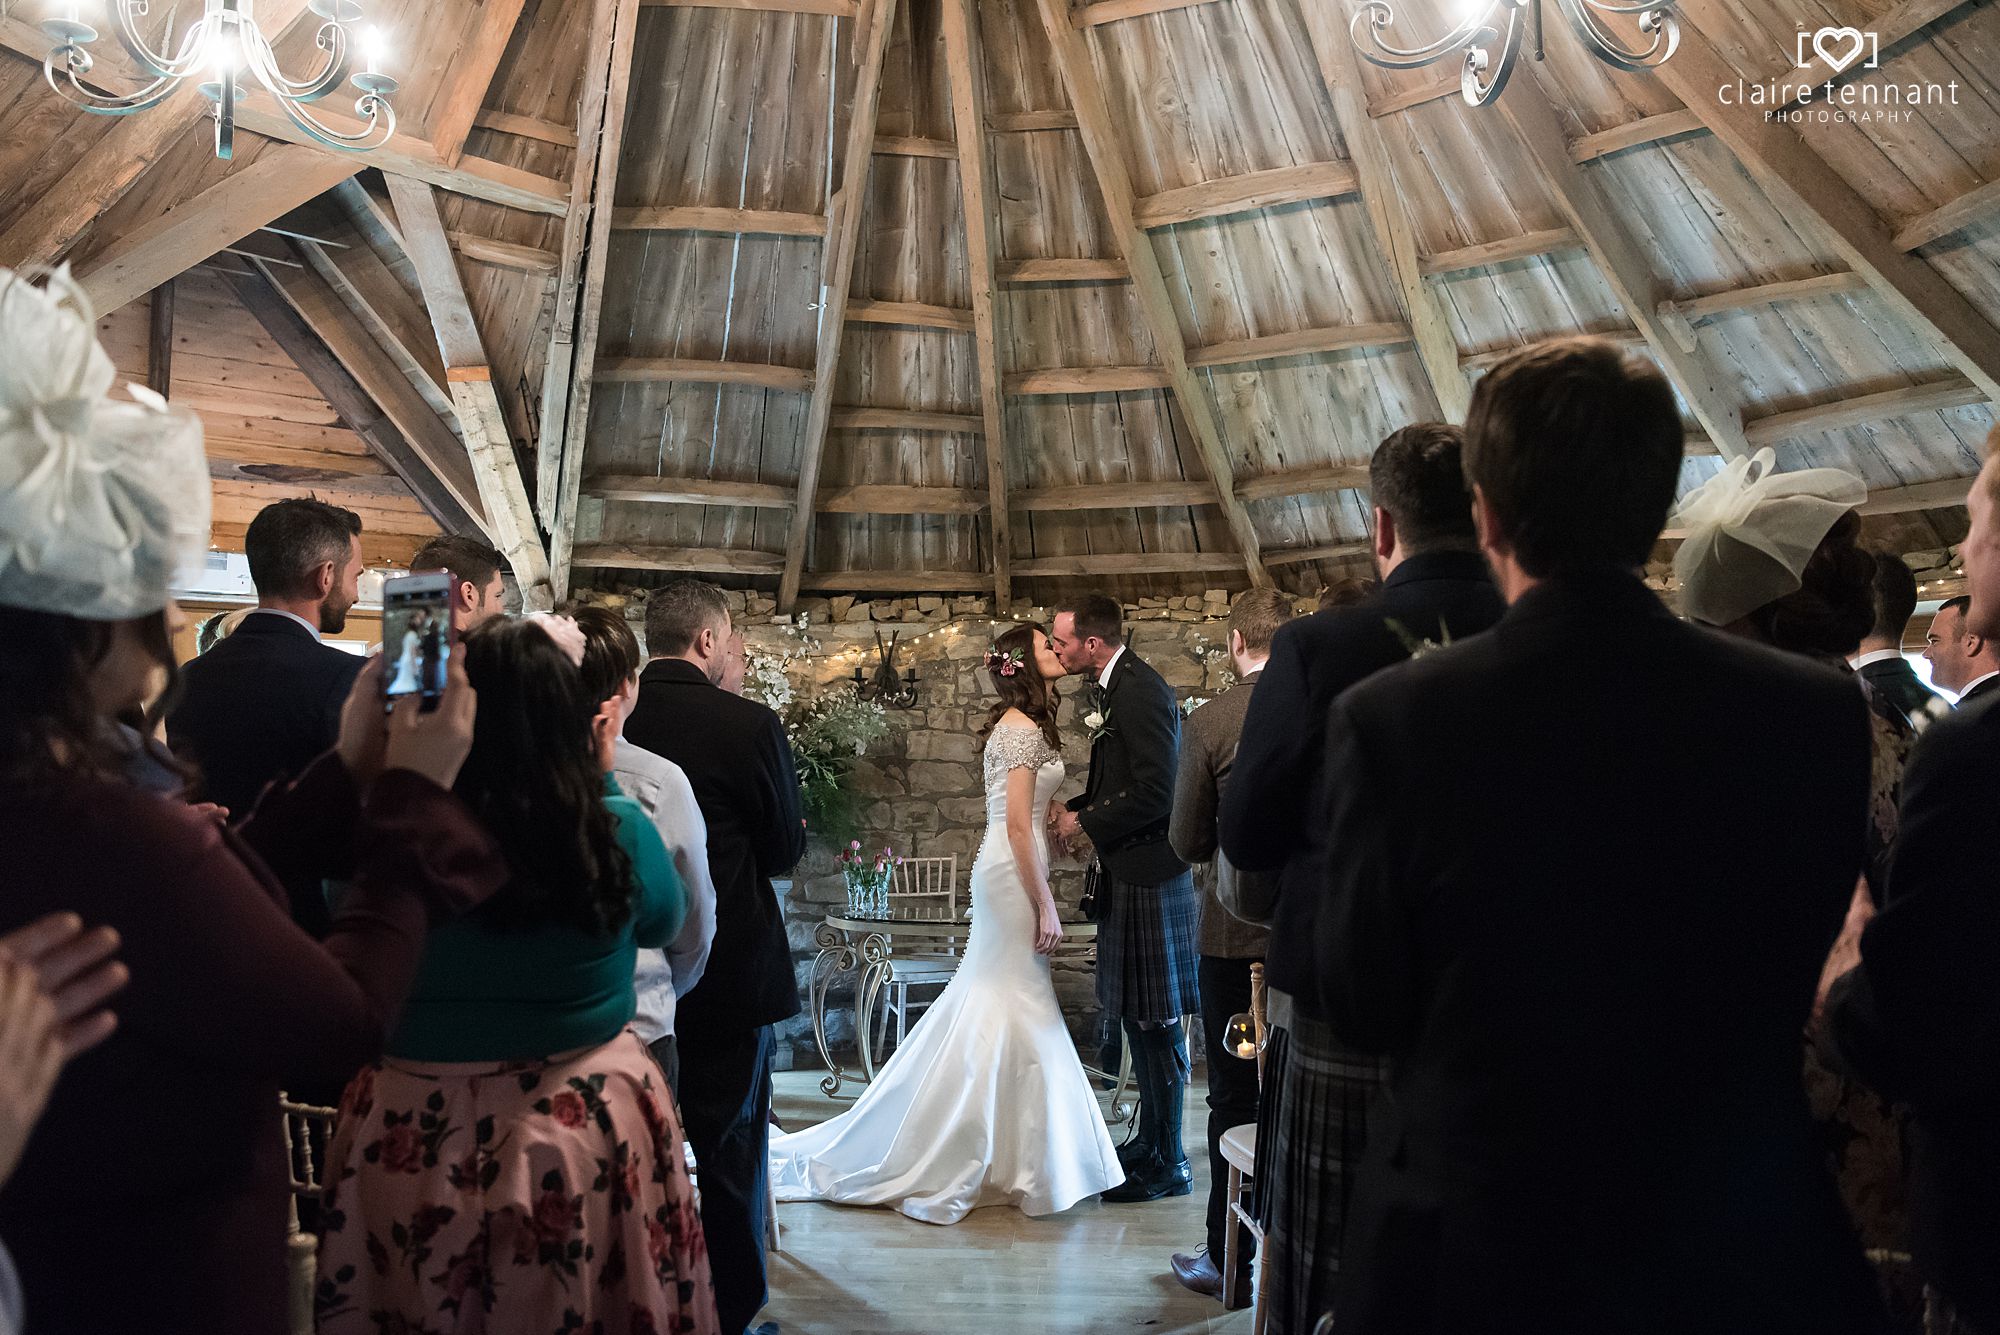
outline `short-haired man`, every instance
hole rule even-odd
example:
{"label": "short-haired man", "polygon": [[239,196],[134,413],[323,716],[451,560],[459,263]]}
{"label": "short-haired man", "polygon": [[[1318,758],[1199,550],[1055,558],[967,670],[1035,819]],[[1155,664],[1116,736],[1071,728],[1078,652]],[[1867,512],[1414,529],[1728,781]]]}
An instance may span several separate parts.
{"label": "short-haired man", "polygon": [[[1684,437],[1674,393],[1657,369],[1606,340],[1571,337],[1527,348],[1496,365],[1474,389],[1462,452],[1481,546],[1509,609],[1497,628],[1380,672],[1338,696],[1327,716],[1325,805],[1309,821],[1326,844],[1311,984],[1341,1040],[1389,1057],[1389,1086],[1371,1121],[1334,1308],[1342,1335],[1436,1332],[1785,1331],[1873,1335],[1886,1319],[1800,1093],[1798,1037],[1863,864],[1871,732],[1866,702],[1851,681],[1812,662],[1678,620],[1640,579],[1680,480]],[[1703,809],[1758,817],[1710,822],[1699,839],[1658,815],[1657,794],[1697,795]]]}
{"label": "short-haired man", "polygon": [[1125,645],[1120,604],[1108,597],[1094,593],[1058,605],[1049,634],[1050,646],[1067,672],[1088,678],[1086,719],[1097,719],[1085,792],[1053,812],[1056,836],[1066,839],[1087,833],[1104,877],[1097,945],[1096,989],[1102,1010],[1120,1024],[1132,1052],[1140,1099],[1138,1132],[1120,1152],[1127,1179],[1101,1195],[1109,1203],[1137,1202],[1192,1193],[1192,1166],[1184,1153],[1182,1127],[1190,1058],[1179,1017],[1199,1010],[1199,899],[1187,865],[1175,853],[1168,838],[1181,722],[1173,689]]}
{"label": "short-haired man", "polygon": [[764,1253],[774,1026],[801,1011],[781,904],[770,880],[792,869],[804,852],[802,801],[791,752],[781,720],[763,704],[718,690],[733,619],[722,591],[701,581],[681,578],[652,592],[644,623],[650,660],[641,674],[638,701],[624,728],[631,742],[679,765],[691,783],[707,827],[709,861],[716,894],[716,928],[704,979],[679,1000],[676,1028],[692,1040],[678,1047],[682,1116],[701,1174],[701,1203],[722,1335],[741,1335],[767,1298]]}
{"label": "short-haired man", "polygon": [[742,695],[747,675],[747,647],[741,629],[735,629],[725,644],[722,672],[717,683],[722,690],[733,695]]}
{"label": "short-haired man", "polygon": [[1971,596],[1961,595],[1943,602],[1927,630],[1924,656],[1932,665],[1931,680],[1937,687],[1952,692],[1959,708],[2000,684],[2000,641],[1972,631],[1970,621]]}
{"label": "short-haired man", "polygon": [[1943,708],[1940,698],[1920,679],[1902,652],[1903,641],[1917,602],[1917,583],[1907,564],[1893,553],[1874,553],[1875,571],[1872,586],[1874,622],[1868,635],[1863,639],[1851,664],[1873,695],[1887,702],[1906,719],[1928,722],[1931,708]]}
{"label": "short-haired man", "polygon": [[[184,667],[181,696],[166,720],[169,742],[200,774],[200,796],[243,818],[269,782],[297,775],[335,743],[342,706],[365,660],[321,641],[322,635],[340,633],[356,599],[362,564],[359,517],[350,511],[312,499],[286,499],[263,508],[248,525],[244,545],[259,603],[230,634]],[[288,886],[295,920],[318,936],[330,926],[330,913],[319,885]]]}
{"label": "short-haired man", "polygon": [[1351,603],[1326,609],[1280,628],[1246,716],[1233,774],[1221,806],[1220,845],[1236,867],[1279,872],[1274,935],[1267,966],[1272,1027],[1285,1035],[1266,1064],[1263,1099],[1274,1144],[1260,1148],[1260,1158],[1293,1166],[1265,1180],[1267,1299],[1275,1330],[1308,1332],[1330,1304],[1341,1267],[1347,1210],[1368,1132],[1367,1116],[1383,1077],[1380,1059],[1341,1044],[1316,1001],[1311,944],[1323,875],[1309,826],[1323,769],[1325,722],[1330,704],[1343,689],[1409,656],[1413,642],[1463,640],[1495,623],[1504,608],[1477,549],[1458,427],[1428,422],[1399,429],[1379,445],[1370,462],[1374,561],[1381,583]]}
{"label": "short-haired man", "polygon": [[606,607],[583,604],[564,609],[584,634],[585,650],[581,669],[586,687],[602,704],[597,725],[609,747],[609,775],[613,791],[633,798],[654,823],[688,892],[689,913],[677,938],[664,949],[639,949],[635,974],[636,1008],[633,1028],[657,1058],[672,1090],[679,1090],[676,1032],[676,1000],[700,983],[714,938],[716,897],[708,861],[706,825],[692,787],[681,766],[636,745],[621,734],[636,703],[643,658],[638,640],[623,615]]}
{"label": "short-haired man", "polygon": [[[1232,915],[1219,895],[1220,883],[1234,880],[1234,869],[1219,854],[1216,811],[1230,776],[1244,720],[1277,631],[1294,616],[1291,598],[1280,590],[1263,586],[1244,591],[1232,602],[1227,629],[1227,653],[1237,680],[1227,691],[1193,711],[1184,723],[1169,837],[1177,856],[1196,866],[1196,883],[1202,891],[1198,939],[1199,1001],[1207,1059],[1208,1146],[1211,1177],[1203,1248],[1171,1257],[1171,1269],[1183,1286],[1212,1297],[1224,1297],[1224,1277],[1220,1269],[1228,1226],[1227,1165],[1221,1154],[1221,1137],[1229,1128],[1257,1123],[1259,1096],[1257,1064],[1236,1055],[1225,1041],[1229,1019],[1252,1008],[1251,965],[1265,959],[1269,930]],[[1246,1297],[1250,1256],[1246,1250],[1233,1289]]]}
{"label": "short-haired man", "polygon": [[[1991,818],[2000,776],[2000,693],[1983,693],[1926,731],[1905,773],[1899,834],[1880,912],[1861,934],[1859,964],[1829,991],[1826,1027],[1839,1056],[1872,1090],[1911,1108],[1913,1237],[1916,1263],[1930,1291],[1927,1329],[1972,1335],[2000,1332],[2000,1083],[1996,1083],[1992,1036],[2000,1033],[2000,902],[1991,873]],[[1986,462],[1967,499],[1969,530],[1960,550],[1971,602],[1954,609],[1966,635],[2000,638],[2000,428],[1988,437]]]}
{"label": "short-haired man", "polygon": [[498,551],[478,539],[462,535],[444,535],[426,542],[413,556],[410,567],[412,573],[450,571],[455,579],[452,595],[453,624],[460,636],[505,612],[504,559]]}

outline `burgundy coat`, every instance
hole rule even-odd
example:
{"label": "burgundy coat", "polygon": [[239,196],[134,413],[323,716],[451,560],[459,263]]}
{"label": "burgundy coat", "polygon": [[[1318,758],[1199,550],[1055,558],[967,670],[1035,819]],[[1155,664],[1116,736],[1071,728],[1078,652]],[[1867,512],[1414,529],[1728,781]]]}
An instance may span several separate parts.
{"label": "burgundy coat", "polygon": [[[41,1334],[273,1335],[286,1329],[285,1233],[288,1180],[277,1100],[281,1082],[341,1083],[379,1054],[419,964],[428,922],[483,901],[507,875],[499,849],[455,796],[408,770],[385,773],[363,797],[336,756],[328,754],[291,785],[274,787],[238,832],[179,803],[118,783],[70,778],[0,795],[0,933],[60,909],[118,930],[132,981],[113,1003],[121,1024],[112,1038],[67,1067],[14,1177],[0,1194],[0,1234],[20,1268],[30,1328]],[[289,919],[282,881],[318,875],[352,875],[353,882],[325,942],[315,942]]]}

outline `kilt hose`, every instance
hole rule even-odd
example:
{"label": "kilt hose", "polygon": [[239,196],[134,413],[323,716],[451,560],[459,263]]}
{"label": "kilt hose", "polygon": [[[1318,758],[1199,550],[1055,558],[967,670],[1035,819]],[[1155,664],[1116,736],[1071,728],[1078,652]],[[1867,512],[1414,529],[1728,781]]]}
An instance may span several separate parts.
{"label": "kilt hose", "polygon": [[1349,1209],[1365,1149],[1369,1107],[1387,1077],[1387,1061],[1341,1047],[1328,1024],[1294,1011],[1290,1027],[1273,1033],[1267,1044],[1263,1097],[1260,1111],[1254,1208],[1265,1230],[1264,1263],[1268,1270],[1269,1335],[1310,1335],[1322,1315],[1332,1309]]}

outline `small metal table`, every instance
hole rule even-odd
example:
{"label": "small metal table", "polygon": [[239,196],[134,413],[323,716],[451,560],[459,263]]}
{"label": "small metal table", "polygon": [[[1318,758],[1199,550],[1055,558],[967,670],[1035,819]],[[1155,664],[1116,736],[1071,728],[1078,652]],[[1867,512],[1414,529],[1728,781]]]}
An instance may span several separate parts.
{"label": "small metal table", "polygon": [[[876,1067],[870,1020],[899,949],[907,956],[914,947],[927,953],[960,951],[971,926],[969,919],[853,915],[830,912],[815,930],[815,942],[820,948],[809,979],[809,1000],[815,1039],[828,1074],[819,1084],[824,1093],[834,1097],[847,1080],[863,1084],[872,1081]],[[858,1074],[845,1072],[834,1056],[827,1035],[828,996],[836,974],[859,969],[855,994],[855,1031],[861,1069]],[[1055,956],[1086,954],[1093,950],[1098,924],[1085,920],[1063,922],[1064,939]],[[1122,1092],[1123,1073],[1111,1074],[1090,1070],[1098,1078],[1117,1082]]]}

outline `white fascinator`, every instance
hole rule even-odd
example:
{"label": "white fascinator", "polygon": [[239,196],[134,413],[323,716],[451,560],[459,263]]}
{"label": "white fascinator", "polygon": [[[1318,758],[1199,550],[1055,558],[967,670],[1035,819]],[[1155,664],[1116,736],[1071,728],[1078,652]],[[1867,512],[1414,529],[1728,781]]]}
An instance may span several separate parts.
{"label": "white fascinator", "polygon": [[1712,625],[1726,626],[1801,587],[1801,575],[1816,548],[1840,517],[1866,500],[1866,485],[1859,477],[1838,468],[1817,468],[1787,472],[1775,471],[1775,451],[1765,447],[1748,458],[1733,460],[1723,470],[1683,498],[1671,522],[1686,532],[1673,564],[1682,589],[1682,607],[1689,616]]}
{"label": "white fascinator", "polygon": [[147,615],[166,606],[171,576],[206,551],[212,499],[198,418],[139,385],[128,386],[133,402],[108,398],[117,372],[96,337],[92,305],[63,268],[50,274],[45,288],[0,267],[0,605],[109,621]]}

